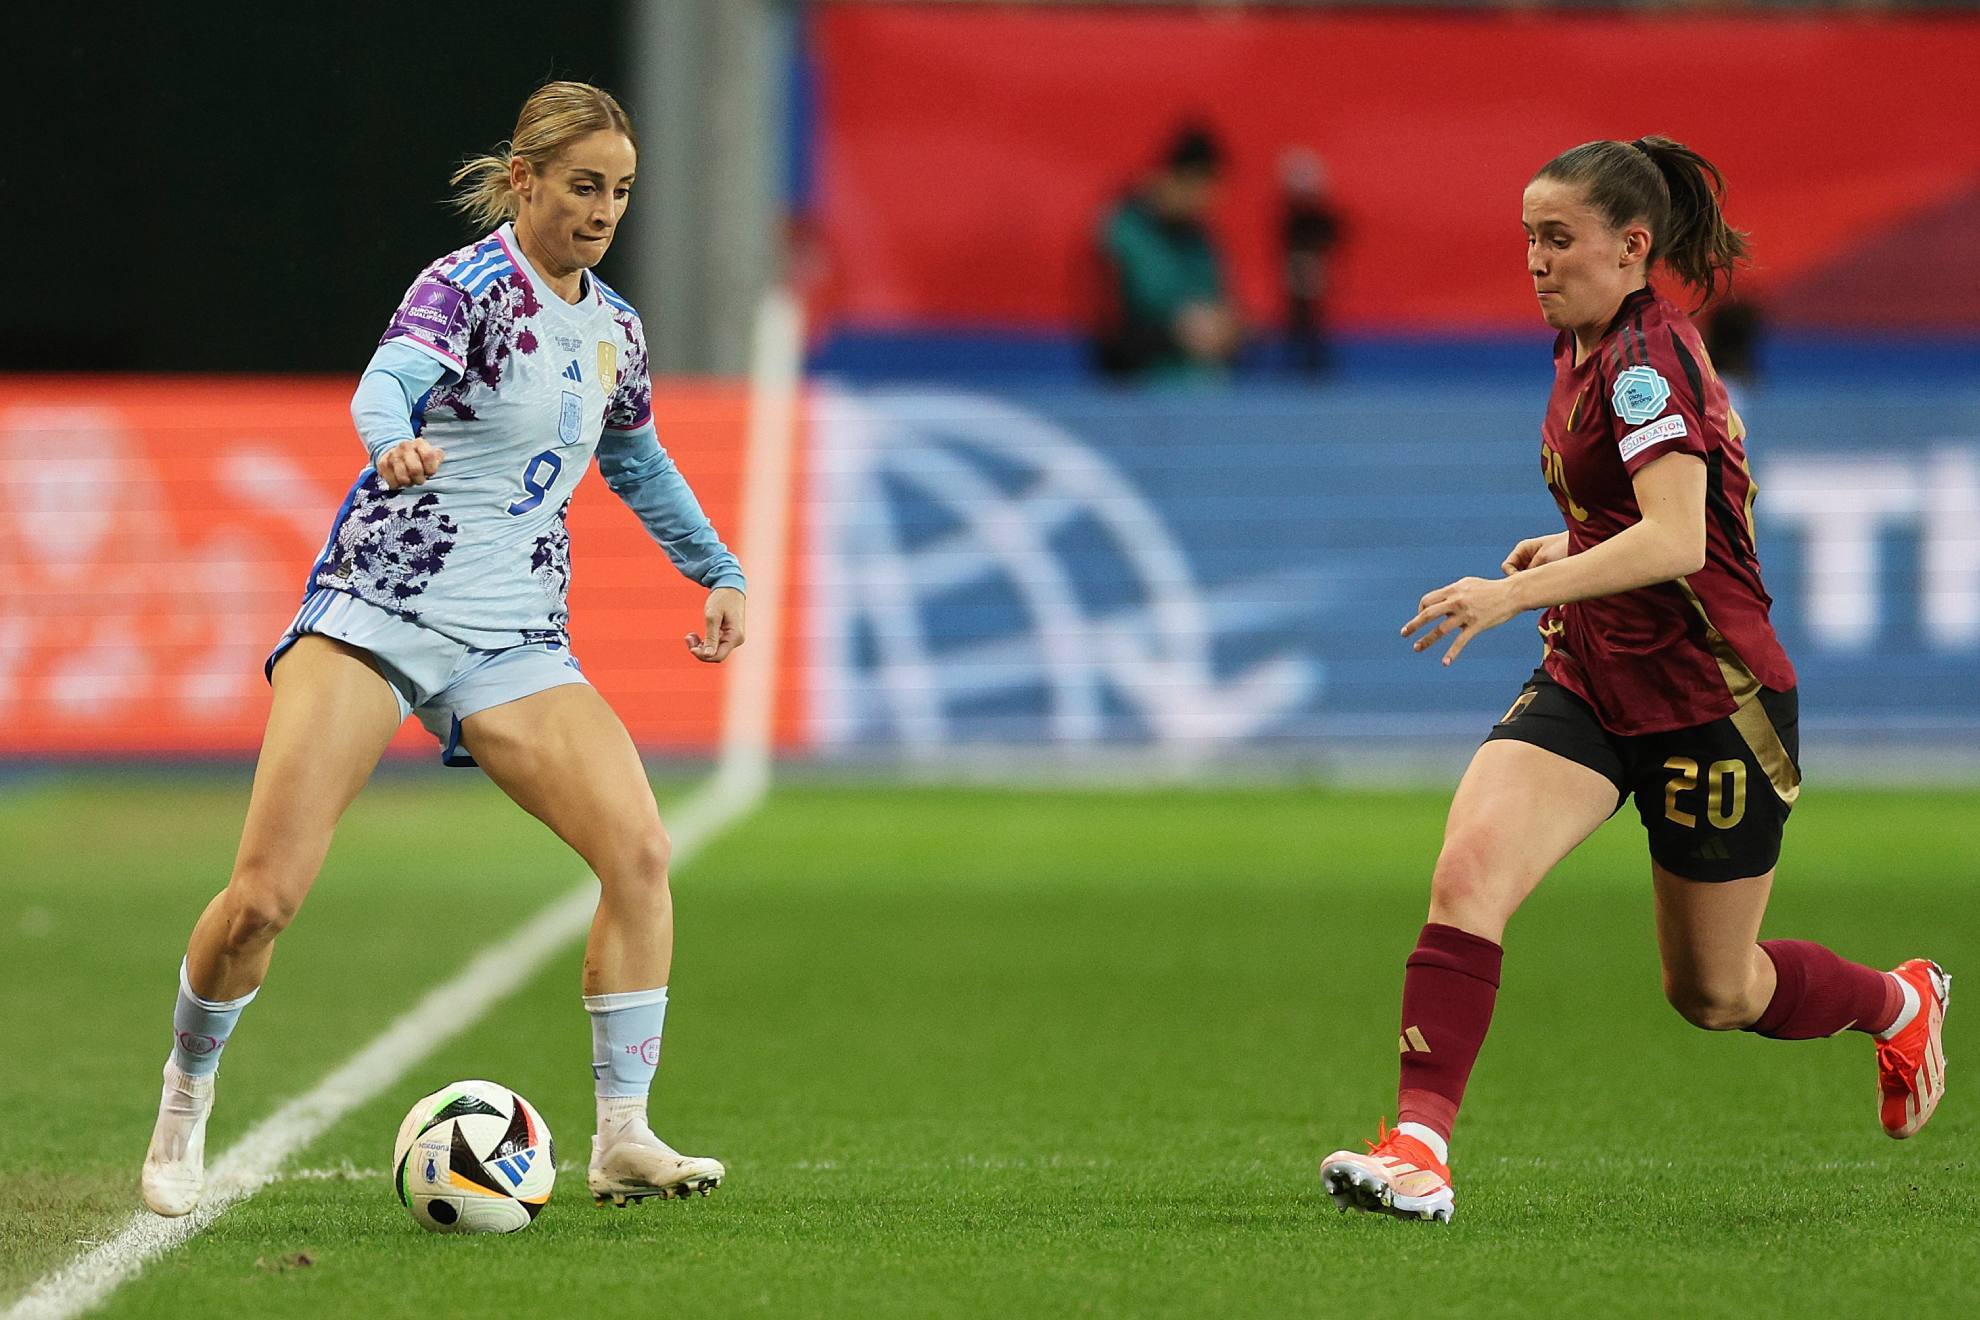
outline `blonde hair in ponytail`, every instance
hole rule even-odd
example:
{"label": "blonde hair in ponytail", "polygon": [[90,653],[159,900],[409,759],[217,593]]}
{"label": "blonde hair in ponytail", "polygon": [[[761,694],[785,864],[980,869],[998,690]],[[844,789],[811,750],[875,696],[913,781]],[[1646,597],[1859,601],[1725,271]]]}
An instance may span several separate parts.
{"label": "blonde hair in ponytail", "polygon": [[519,201],[511,185],[511,160],[520,156],[534,171],[543,172],[571,142],[603,129],[621,133],[638,151],[638,141],[629,117],[611,94],[586,82],[552,81],[537,89],[523,104],[511,139],[500,144],[490,153],[470,158],[452,175],[453,205],[481,229],[490,229],[516,217]]}

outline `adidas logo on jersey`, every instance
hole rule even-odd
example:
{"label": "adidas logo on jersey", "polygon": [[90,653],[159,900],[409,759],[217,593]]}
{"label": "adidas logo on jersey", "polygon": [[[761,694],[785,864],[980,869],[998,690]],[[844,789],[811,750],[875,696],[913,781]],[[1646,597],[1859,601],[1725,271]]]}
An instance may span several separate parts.
{"label": "adidas logo on jersey", "polygon": [[582,382],[581,371],[577,359],[573,358],[561,374],[565,378],[575,382]]}

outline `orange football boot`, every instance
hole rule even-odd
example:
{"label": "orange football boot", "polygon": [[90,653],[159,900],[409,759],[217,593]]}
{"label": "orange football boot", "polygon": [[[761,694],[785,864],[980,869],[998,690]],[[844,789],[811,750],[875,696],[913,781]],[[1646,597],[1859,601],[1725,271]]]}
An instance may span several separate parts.
{"label": "orange football boot", "polygon": [[1891,972],[1911,986],[1918,996],[1918,1010],[1912,1020],[1889,1040],[1879,1040],[1876,1049],[1881,1097],[1880,1117],[1883,1128],[1892,1138],[1909,1138],[1927,1123],[1944,1093],[1946,1062],[1942,1041],[1943,1020],[1949,1001],[1951,977],[1931,960],[1913,958]]}
{"label": "orange football boot", "polygon": [[1387,1128],[1385,1119],[1366,1154],[1338,1150],[1321,1162],[1322,1183],[1343,1211],[1351,1209],[1387,1214],[1404,1219],[1451,1221],[1455,1201],[1449,1170],[1421,1140]]}

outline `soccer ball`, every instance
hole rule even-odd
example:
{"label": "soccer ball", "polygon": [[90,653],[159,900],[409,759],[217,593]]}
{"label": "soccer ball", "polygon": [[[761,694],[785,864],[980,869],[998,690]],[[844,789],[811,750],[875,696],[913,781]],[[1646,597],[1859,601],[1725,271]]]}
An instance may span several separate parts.
{"label": "soccer ball", "polygon": [[415,1103],[398,1130],[393,1161],[395,1191],[416,1222],[430,1231],[445,1233],[507,1233],[526,1228],[548,1203],[555,1180],[555,1152],[551,1134],[537,1111],[519,1094],[490,1081],[470,1080],[448,1085]]}

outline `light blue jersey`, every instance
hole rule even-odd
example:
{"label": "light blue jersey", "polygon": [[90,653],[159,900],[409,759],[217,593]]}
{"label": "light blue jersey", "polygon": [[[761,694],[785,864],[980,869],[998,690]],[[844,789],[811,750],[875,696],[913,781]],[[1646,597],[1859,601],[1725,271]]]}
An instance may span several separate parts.
{"label": "light blue jersey", "polygon": [[575,306],[554,295],[522,255],[510,225],[426,268],[396,311],[353,401],[353,415],[373,460],[417,434],[446,453],[440,472],[421,486],[389,491],[372,467],[359,475],[309,576],[309,589],[339,591],[471,647],[487,650],[565,639],[570,561],[566,519],[570,498],[595,452],[608,485],[632,507],[681,572],[705,587],[744,587],[743,575],[661,445],[653,428],[646,345],[633,308],[588,272]]}

